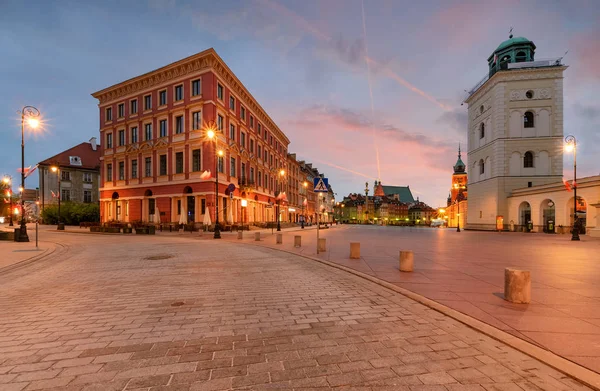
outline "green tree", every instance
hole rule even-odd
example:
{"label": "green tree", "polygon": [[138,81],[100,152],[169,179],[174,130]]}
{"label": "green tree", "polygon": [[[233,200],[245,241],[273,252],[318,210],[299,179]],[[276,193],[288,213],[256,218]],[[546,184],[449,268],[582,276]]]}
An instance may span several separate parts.
{"label": "green tree", "polygon": [[[61,202],[61,209],[60,213],[62,222],[67,225],[78,225],[83,222],[99,222],[100,216],[99,206],[94,203]],[[44,208],[42,212],[42,217],[45,224],[58,224],[58,205],[52,205]]]}

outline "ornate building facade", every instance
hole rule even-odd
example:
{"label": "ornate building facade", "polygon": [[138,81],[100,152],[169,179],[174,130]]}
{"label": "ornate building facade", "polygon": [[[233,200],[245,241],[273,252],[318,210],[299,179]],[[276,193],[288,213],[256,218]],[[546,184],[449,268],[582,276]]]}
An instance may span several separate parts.
{"label": "ornate building facade", "polygon": [[461,151],[459,145],[458,155],[458,159],[456,163],[453,167],[454,171],[452,176],[450,193],[447,202],[446,212],[444,217],[448,217],[447,222],[447,227],[465,227],[465,223],[467,220],[468,206],[467,202],[468,194],[467,187],[468,179],[465,165],[461,158]]}

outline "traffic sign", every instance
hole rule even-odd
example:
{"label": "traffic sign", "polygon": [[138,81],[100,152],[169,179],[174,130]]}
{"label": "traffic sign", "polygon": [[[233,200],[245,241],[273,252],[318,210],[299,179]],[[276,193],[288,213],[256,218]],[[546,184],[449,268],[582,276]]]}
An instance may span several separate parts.
{"label": "traffic sign", "polygon": [[314,179],[314,192],[328,192],[328,178],[324,178],[318,177]]}

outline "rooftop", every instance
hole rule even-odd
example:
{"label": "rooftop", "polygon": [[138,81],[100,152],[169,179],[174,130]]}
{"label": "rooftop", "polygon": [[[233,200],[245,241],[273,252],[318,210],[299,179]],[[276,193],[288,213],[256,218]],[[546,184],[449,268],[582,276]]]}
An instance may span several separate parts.
{"label": "rooftop", "polygon": [[99,146],[94,150],[91,143],[87,142],[82,143],[64,151],[40,162],[39,165],[44,166],[60,165],[60,167],[69,167],[78,169],[99,170],[101,153]]}

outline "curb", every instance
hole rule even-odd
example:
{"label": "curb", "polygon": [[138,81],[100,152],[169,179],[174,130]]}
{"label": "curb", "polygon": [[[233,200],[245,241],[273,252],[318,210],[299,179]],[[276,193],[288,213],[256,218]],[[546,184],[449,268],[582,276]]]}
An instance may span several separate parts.
{"label": "curb", "polygon": [[254,243],[246,243],[232,242],[239,244],[252,245],[257,247],[266,248],[305,258],[341,270],[370,281],[403,295],[466,325],[535,359],[557,370],[595,390],[600,391],[600,374],[581,366],[551,352],[471,317],[411,291],[375,277],[336,263],[307,255],[298,254],[288,250],[269,247]]}
{"label": "curb", "polygon": [[0,274],[4,274],[8,272],[16,270],[47,257],[55,253],[58,247],[63,249],[67,248],[63,245],[55,242],[46,242],[54,244],[54,246],[52,250],[47,249],[41,254],[36,255],[32,257],[10,265],[0,268]]}

